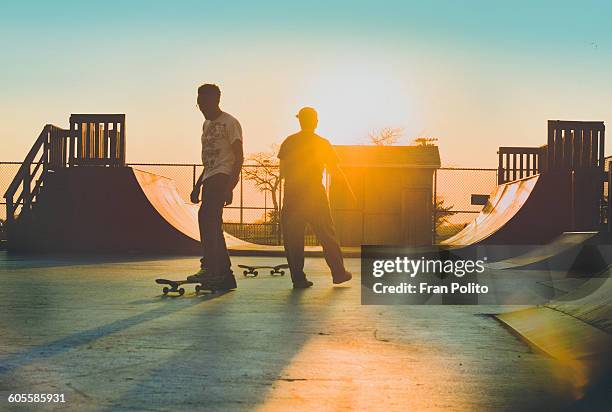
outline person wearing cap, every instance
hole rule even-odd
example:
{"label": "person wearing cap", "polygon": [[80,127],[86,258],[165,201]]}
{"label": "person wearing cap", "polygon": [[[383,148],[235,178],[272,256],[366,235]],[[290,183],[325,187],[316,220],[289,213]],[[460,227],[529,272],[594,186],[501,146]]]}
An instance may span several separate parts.
{"label": "person wearing cap", "polygon": [[349,281],[353,276],[345,269],[340,247],[338,243],[325,189],[323,185],[323,169],[332,174],[337,173],[346,181],[338,165],[339,160],[329,141],[315,133],[318,122],[318,116],[315,108],[303,107],[296,116],[299,120],[301,130],[285,139],[280,147],[278,155],[280,162],[280,174],[285,183],[281,218],[284,246],[294,288],[299,289],[308,288],[314,284],[306,278],[304,271],[304,244],[305,224],[309,224],[322,246],[326,262],[330,269],[334,285]]}
{"label": "person wearing cap", "polygon": [[198,219],[203,256],[201,260],[200,270],[186,279],[199,282],[205,286],[219,290],[236,289],[236,280],[231,269],[231,264],[222,228],[223,207],[232,203],[233,191],[239,179],[243,161],[242,128],[237,119],[220,109],[219,105],[221,92],[217,85],[205,84],[198,88],[197,105],[205,118],[201,135],[203,171],[196,182],[190,197],[193,204],[198,202],[202,190],[202,203],[199,210]]}

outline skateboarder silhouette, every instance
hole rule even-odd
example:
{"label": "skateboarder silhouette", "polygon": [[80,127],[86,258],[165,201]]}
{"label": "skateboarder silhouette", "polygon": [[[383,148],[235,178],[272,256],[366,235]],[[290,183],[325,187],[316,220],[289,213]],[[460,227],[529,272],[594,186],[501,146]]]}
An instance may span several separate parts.
{"label": "skateboarder silhouette", "polygon": [[220,109],[219,105],[221,92],[217,85],[205,84],[198,88],[197,104],[205,119],[201,134],[203,171],[196,183],[190,197],[193,203],[198,203],[202,188],[202,202],[199,210],[198,217],[203,256],[201,260],[201,268],[196,274],[189,276],[188,280],[201,282],[204,286],[218,290],[227,290],[236,288],[236,281],[231,268],[231,264],[222,228],[223,207],[232,203],[233,190],[238,182],[243,161],[242,131],[240,123],[234,117]]}
{"label": "skateboarder silhouette", "polygon": [[284,198],[281,216],[284,245],[294,289],[308,288],[314,284],[306,278],[304,271],[304,239],[305,225],[308,223],[315,233],[322,246],[326,262],[330,268],[334,284],[346,282],[352,278],[352,274],[345,269],[341,252],[337,239],[323,182],[323,169],[332,174],[338,174],[351,189],[338,165],[338,158],[329,141],[314,132],[319,122],[316,110],[310,107],[303,107],[297,115],[301,128],[299,132],[287,137],[281,145],[278,155],[280,162],[280,174],[285,183]]}

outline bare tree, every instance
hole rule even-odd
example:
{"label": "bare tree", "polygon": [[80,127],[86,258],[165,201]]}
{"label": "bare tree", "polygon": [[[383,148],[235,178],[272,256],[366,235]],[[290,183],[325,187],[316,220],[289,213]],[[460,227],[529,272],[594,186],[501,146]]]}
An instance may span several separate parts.
{"label": "bare tree", "polygon": [[246,159],[249,164],[254,166],[243,166],[243,178],[253,182],[258,190],[264,193],[270,193],[273,208],[268,213],[266,219],[271,223],[278,224],[280,220],[280,188],[281,182],[279,170],[279,162],[276,156],[278,149],[277,145],[273,145],[270,152],[260,152],[249,155]]}
{"label": "bare tree", "polygon": [[400,138],[403,136],[403,128],[398,128],[386,127],[379,130],[378,131],[374,130],[368,134],[370,140],[374,145],[381,146],[388,146],[393,145],[398,143]]}

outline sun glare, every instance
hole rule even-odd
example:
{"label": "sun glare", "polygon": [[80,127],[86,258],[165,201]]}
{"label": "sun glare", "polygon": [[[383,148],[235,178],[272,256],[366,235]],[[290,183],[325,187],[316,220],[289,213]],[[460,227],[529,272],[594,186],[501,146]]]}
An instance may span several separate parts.
{"label": "sun glare", "polygon": [[315,107],[319,113],[319,132],[335,144],[367,144],[369,132],[387,127],[394,127],[408,129],[412,119],[413,103],[399,74],[394,72],[392,67],[367,61],[343,61],[323,68],[304,83],[303,90],[296,95],[295,102],[296,107],[307,105]]}

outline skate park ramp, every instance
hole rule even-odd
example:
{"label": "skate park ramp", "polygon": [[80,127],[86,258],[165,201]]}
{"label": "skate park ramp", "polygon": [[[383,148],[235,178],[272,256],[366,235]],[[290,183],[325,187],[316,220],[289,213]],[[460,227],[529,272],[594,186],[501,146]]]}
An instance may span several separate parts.
{"label": "skate park ramp", "polygon": [[584,264],[589,264],[589,270],[602,270],[605,264],[606,258],[604,251],[605,246],[598,245],[596,241],[598,237],[598,232],[565,232],[545,245],[533,245],[526,253],[500,261],[487,264],[488,268],[497,270],[516,269],[565,270],[570,271],[570,269],[579,267],[583,268]]}
{"label": "skate park ramp", "polygon": [[[200,238],[198,222],[198,213],[199,205],[185,202],[178,192],[173,180],[162,176],[132,168],[134,176],[140,188],[143,192],[150,204],[170,226],[194,241],[199,242]],[[224,235],[228,248],[246,248],[258,246],[262,247],[265,245],[257,245],[241,240],[225,232]]]}
{"label": "skate park ramp", "polygon": [[566,175],[549,173],[545,175],[537,175],[499,185],[489,197],[488,201],[476,218],[457,234],[441,242],[441,246],[456,247],[470,246],[484,244],[494,245],[531,244],[544,244],[567,229],[567,223],[569,219],[569,193]]}
{"label": "skate park ramp", "polygon": [[547,307],[571,316],[609,333],[612,334],[612,286],[611,269],[607,269],[605,272],[593,278],[588,280],[578,287],[560,298],[546,305]]}
{"label": "skate park ramp", "polygon": [[[25,237],[18,241],[24,249],[43,251],[72,251],[94,253],[160,253],[201,255],[201,248],[198,224],[198,205],[188,203],[180,196],[172,179],[128,167],[117,168],[75,167],[57,171],[49,176],[40,195],[33,221]],[[227,245],[231,254],[241,255],[265,255],[284,256],[284,247],[249,243],[224,232]],[[306,254],[317,256],[321,254],[321,247],[306,247]]]}
{"label": "skate park ramp", "polygon": [[[200,248],[200,237],[198,219],[199,204],[186,203],[178,192],[173,180],[162,176],[132,168],[135,178],[150,204],[169,225],[175,230],[195,241]],[[282,246],[264,245],[247,242],[224,232],[225,241],[229,251],[238,254],[259,254],[284,256],[284,250]],[[318,255],[322,252],[321,247],[306,246],[305,251],[309,254]],[[349,250],[349,255],[357,251]]]}
{"label": "skate park ramp", "polygon": [[490,196],[489,199],[475,220],[469,224],[457,234],[442,242],[443,245],[455,245],[459,246],[476,244],[488,238],[497,232],[515,216],[523,205],[527,202],[538,181],[541,176],[534,176],[534,177],[510,183],[499,185]]}
{"label": "skate park ramp", "polygon": [[583,282],[578,287],[557,299],[545,305],[499,314],[495,316],[533,347],[562,362],[565,366],[565,373],[571,372],[575,378],[575,388],[578,398],[583,395],[586,387],[601,382],[609,385],[612,354],[612,282],[610,268]]}

